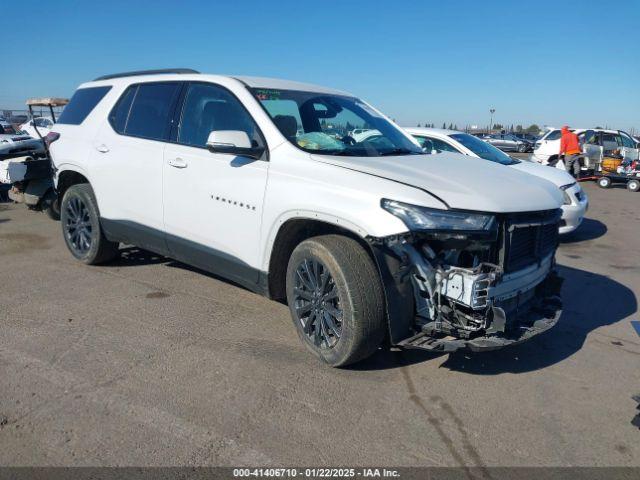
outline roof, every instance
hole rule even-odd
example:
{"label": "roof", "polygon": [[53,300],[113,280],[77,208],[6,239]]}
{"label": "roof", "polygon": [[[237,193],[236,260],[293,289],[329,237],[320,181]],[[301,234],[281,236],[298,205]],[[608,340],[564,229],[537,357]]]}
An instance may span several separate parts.
{"label": "roof", "polygon": [[240,76],[232,76],[252,88],[261,88],[285,90],[292,90],[314,92],[341,95],[347,95],[352,96],[349,93],[335,89],[330,88],[317,85],[281,79],[262,77]]}
{"label": "roof", "polygon": [[44,97],[40,98],[31,98],[26,101],[26,105],[31,106],[50,106],[54,107],[67,105],[69,103],[69,99],[64,98],[48,97]]}
{"label": "roof", "polygon": [[427,135],[429,134],[433,135],[446,136],[453,134],[465,133],[463,132],[454,130],[434,128],[422,127],[401,127],[406,131],[412,134],[423,134]]}
{"label": "roof", "polygon": [[228,75],[205,74],[201,73],[193,73],[183,68],[180,72],[172,71],[152,71],[126,72],[122,74],[107,75],[82,84],[81,88],[94,84],[105,85],[114,85],[124,83],[128,84],[134,83],[160,81],[164,79],[174,81],[196,81],[209,80],[214,82],[224,78],[239,81],[252,88],[259,88],[285,90],[294,90],[339,95],[354,96],[346,92],[322,86],[294,81],[281,79],[261,77]]}

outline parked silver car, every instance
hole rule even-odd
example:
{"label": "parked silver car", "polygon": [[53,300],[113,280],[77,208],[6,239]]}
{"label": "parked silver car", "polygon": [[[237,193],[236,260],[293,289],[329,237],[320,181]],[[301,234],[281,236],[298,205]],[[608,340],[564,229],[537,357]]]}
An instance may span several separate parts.
{"label": "parked silver car", "polygon": [[528,152],[533,150],[533,142],[528,140],[519,138],[512,134],[506,133],[502,133],[498,134],[492,134],[482,137],[482,140],[493,145],[501,150],[505,151],[522,152],[520,153]]}

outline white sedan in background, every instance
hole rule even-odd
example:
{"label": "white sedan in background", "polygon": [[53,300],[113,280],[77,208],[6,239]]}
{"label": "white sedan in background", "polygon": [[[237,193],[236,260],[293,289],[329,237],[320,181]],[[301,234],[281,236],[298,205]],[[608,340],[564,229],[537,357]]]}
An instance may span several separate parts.
{"label": "white sedan in background", "polygon": [[576,230],[581,223],[588,207],[588,197],[581,187],[571,175],[563,170],[547,167],[534,162],[514,159],[497,148],[471,135],[458,131],[428,128],[405,128],[422,146],[427,153],[454,152],[476,157],[508,166],[545,179],[551,182],[563,191],[565,200],[562,209],[562,219],[559,234],[567,234]]}
{"label": "white sedan in background", "polygon": [[[20,125],[19,129],[25,132],[32,137],[38,139],[40,138],[38,132],[43,138],[47,136],[54,124],[53,120],[48,117],[36,117]],[[36,126],[38,130],[36,133]]]}

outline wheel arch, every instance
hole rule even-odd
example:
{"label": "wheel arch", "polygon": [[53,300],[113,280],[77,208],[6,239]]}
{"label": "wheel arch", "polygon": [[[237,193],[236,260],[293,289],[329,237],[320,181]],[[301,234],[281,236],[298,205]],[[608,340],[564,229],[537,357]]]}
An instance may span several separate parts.
{"label": "wheel arch", "polygon": [[268,282],[267,289],[270,298],[281,301],[286,298],[286,272],[289,259],[295,247],[303,241],[314,236],[330,234],[342,235],[353,239],[359,243],[371,258],[378,270],[377,264],[372,249],[363,236],[363,230],[351,223],[337,218],[331,219],[318,214],[289,217],[282,220],[272,234],[267,246],[267,255],[265,255],[265,263],[268,274]]}
{"label": "wheel arch", "polygon": [[58,201],[60,202],[66,191],[71,186],[82,183],[91,183],[85,171],[77,167],[69,165],[59,168],[56,177],[56,191],[58,195]]}

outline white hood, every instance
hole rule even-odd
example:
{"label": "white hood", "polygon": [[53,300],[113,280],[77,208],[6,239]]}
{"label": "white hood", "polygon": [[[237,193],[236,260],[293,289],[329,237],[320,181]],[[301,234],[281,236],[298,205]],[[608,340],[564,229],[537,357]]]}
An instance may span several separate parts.
{"label": "white hood", "polygon": [[[534,211],[560,208],[563,203],[563,194],[554,184],[526,173],[491,162],[479,162],[477,158],[453,153],[442,153],[437,155],[412,155],[381,157],[350,157],[311,155],[315,160],[389,179],[425,190],[445,202],[450,208],[497,213]],[[380,192],[381,197],[388,196],[392,199],[392,192]]]}
{"label": "white hood", "polygon": [[510,166],[519,170],[539,177],[549,181],[556,185],[558,187],[564,186],[575,183],[575,179],[566,171],[532,162],[526,161],[521,161],[518,163]]}

